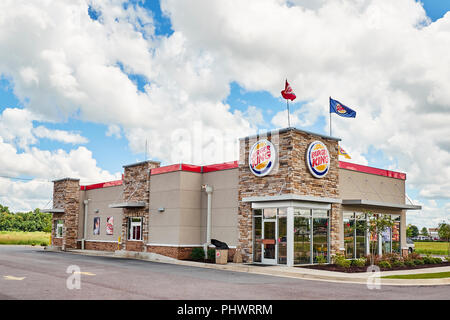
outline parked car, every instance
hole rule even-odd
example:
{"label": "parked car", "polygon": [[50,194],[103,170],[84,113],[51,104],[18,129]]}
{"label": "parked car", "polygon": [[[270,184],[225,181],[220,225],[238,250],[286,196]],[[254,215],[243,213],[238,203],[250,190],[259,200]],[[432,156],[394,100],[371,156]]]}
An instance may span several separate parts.
{"label": "parked car", "polygon": [[406,247],[408,248],[408,252],[411,253],[415,250],[415,246],[413,240],[409,238],[406,238]]}

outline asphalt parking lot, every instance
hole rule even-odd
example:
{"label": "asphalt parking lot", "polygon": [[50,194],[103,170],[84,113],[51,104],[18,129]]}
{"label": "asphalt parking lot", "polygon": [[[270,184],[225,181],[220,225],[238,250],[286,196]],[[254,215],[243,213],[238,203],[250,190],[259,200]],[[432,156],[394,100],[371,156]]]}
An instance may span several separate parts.
{"label": "asphalt parking lot", "polygon": [[[450,286],[419,286],[415,287],[383,286],[378,290],[369,290],[366,285],[338,283],[296,279],[194,267],[137,260],[107,257],[87,256],[62,252],[47,252],[39,248],[20,246],[0,246],[0,300],[19,299],[54,299],[58,300],[97,299],[104,300],[111,299],[130,300],[141,299],[175,300],[234,299],[257,300],[330,299],[347,300],[358,299],[400,299],[404,300],[419,299],[441,300],[450,298]],[[69,267],[80,271],[77,276],[81,288],[76,288],[72,273],[66,273]]]}

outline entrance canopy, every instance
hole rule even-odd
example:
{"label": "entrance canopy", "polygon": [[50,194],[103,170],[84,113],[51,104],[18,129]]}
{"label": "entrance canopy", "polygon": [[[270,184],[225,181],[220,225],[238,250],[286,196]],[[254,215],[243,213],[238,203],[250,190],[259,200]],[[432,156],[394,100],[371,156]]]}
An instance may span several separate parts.
{"label": "entrance canopy", "polygon": [[359,206],[380,208],[391,209],[413,210],[419,210],[423,207],[416,205],[410,205],[404,204],[390,203],[380,202],[368,200],[360,199],[344,199],[341,204],[346,205]]}

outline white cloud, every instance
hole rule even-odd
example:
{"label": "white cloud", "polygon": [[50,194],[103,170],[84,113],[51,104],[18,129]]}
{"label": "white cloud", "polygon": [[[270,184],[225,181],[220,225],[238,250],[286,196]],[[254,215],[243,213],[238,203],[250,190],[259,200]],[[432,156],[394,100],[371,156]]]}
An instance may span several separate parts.
{"label": "white cloud", "polygon": [[[338,136],[355,159],[364,161],[362,154],[368,152],[370,146],[382,151],[397,164],[397,170],[408,172],[408,183],[421,190],[421,196],[433,198],[450,198],[450,156],[447,138],[450,134],[450,82],[447,71],[450,64],[450,57],[446,52],[450,46],[450,12],[438,21],[431,23],[420,3],[410,0],[391,1],[387,0],[305,1],[260,0],[256,1],[184,1],[164,0],[161,6],[171,18],[174,30],[180,30],[190,46],[209,53],[214,61],[219,61],[227,76],[236,81],[247,90],[267,90],[278,97],[283,78],[287,77],[297,96],[297,101],[307,101],[296,111],[296,104],[292,105],[291,123],[300,126],[312,126],[322,115],[328,120],[328,96],[333,96],[357,111],[357,119],[340,118],[333,114],[333,135]],[[286,111],[281,111],[274,115],[272,122],[275,126],[286,126],[287,120]]]}
{"label": "white cloud", "polygon": [[39,126],[33,129],[34,135],[39,138],[45,138],[58,141],[65,143],[76,144],[84,144],[88,142],[88,139],[84,137],[77,133],[68,132],[63,130],[52,130],[47,128],[43,126]]}
{"label": "white cloud", "polygon": [[113,136],[119,139],[120,137],[121,139],[121,128],[117,125],[111,124],[113,125],[109,125],[108,128],[107,132],[104,134],[109,137],[112,136]]}
{"label": "white cloud", "polygon": [[[0,5],[0,73],[13,80],[15,93],[24,104],[28,112],[56,121],[72,116],[83,120],[109,125],[107,134],[116,134],[115,126],[120,127],[132,150],[141,153],[147,138],[151,157],[166,161],[215,162],[237,157],[225,147],[215,148],[219,140],[230,141],[255,131],[262,117],[248,118],[244,112],[234,111],[224,101],[229,94],[229,83],[235,81],[247,91],[265,90],[278,98],[285,78],[289,80],[298,98],[291,108],[293,125],[311,126],[322,116],[328,117],[328,96],[334,97],[357,111],[357,119],[346,119],[333,115],[333,134],[341,138],[346,150],[358,161],[363,162],[370,146],[395,160],[398,170],[407,172],[409,185],[421,190],[421,197],[450,199],[450,151],[448,140],[450,133],[450,82],[447,71],[450,64],[450,13],[432,24],[419,3],[412,0],[335,0],[331,1],[275,0],[188,0],[182,1],[162,0],[162,10],[170,17],[174,33],[169,37],[155,36],[152,16],[137,6],[124,7],[119,0],[75,0],[47,1],[3,0]],[[12,141],[25,147],[33,142],[34,137],[25,131],[3,136],[4,148],[13,148]],[[139,74],[149,81],[142,93],[122,70],[129,74]],[[89,3],[102,14],[98,22],[91,20],[87,14]],[[275,126],[285,126],[283,112],[278,112],[271,121]],[[183,129],[189,138],[190,147],[186,148],[177,136]],[[200,146],[204,151],[200,156],[195,150]],[[199,127],[206,135],[197,137]]]}
{"label": "white cloud", "polygon": [[[98,167],[91,151],[84,147],[78,147],[67,152],[61,149],[50,151],[40,149],[33,145],[38,143],[40,138],[47,138],[66,143],[76,144],[86,143],[87,139],[77,134],[61,130],[49,130],[43,126],[33,127],[33,120],[40,118],[25,109],[11,108],[6,108],[0,115],[0,203],[9,207],[13,211],[26,211],[45,206],[51,198],[53,188],[51,180],[67,177],[80,178],[80,184],[90,184],[96,182],[120,179],[120,173],[112,174]],[[20,180],[21,177],[33,177],[32,181]]]}

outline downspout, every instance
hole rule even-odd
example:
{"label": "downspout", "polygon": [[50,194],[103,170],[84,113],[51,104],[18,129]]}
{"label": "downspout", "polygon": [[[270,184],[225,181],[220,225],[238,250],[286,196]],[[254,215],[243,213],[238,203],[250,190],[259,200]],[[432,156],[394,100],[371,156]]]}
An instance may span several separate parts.
{"label": "downspout", "polygon": [[85,248],[85,243],[87,231],[87,219],[88,207],[88,203],[90,199],[86,199],[88,200],[84,200],[84,227],[83,231],[82,248],[80,249],[84,250]]}
{"label": "downspout", "polygon": [[205,260],[207,257],[207,250],[208,246],[211,242],[211,221],[212,201],[212,194],[213,190],[212,186],[207,185],[203,185],[202,188],[207,194],[207,222],[206,239],[206,243],[204,244]]}

